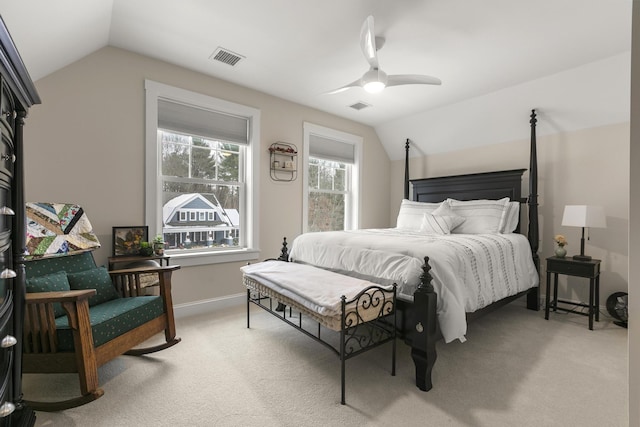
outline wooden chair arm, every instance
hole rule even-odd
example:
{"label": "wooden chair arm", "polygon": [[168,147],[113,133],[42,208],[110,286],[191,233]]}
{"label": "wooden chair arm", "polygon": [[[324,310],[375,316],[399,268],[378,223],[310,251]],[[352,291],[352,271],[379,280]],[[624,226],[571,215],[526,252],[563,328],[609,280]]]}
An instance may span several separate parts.
{"label": "wooden chair arm", "polygon": [[48,292],[26,293],[26,303],[29,304],[52,303],[61,302],[71,302],[84,300],[96,294],[96,289],[87,289],[83,290],[58,291]]}
{"label": "wooden chair arm", "polygon": [[162,272],[172,271],[180,269],[180,265],[173,265],[169,266],[162,266],[152,267],[146,266],[127,269],[122,269],[108,271],[111,276],[135,274],[164,273]]}
{"label": "wooden chair arm", "polygon": [[165,301],[171,298],[170,294],[171,290],[171,276],[174,271],[180,269],[180,265],[171,265],[173,266],[140,267],[109,271],[117,292],[123,297],[133,297],[145,294],[142,284],[141,275],[156,274],[158,279],[158,284],[160,288],[160,294]]}
{"label": "wooden chair arm", "polygon": [[96,289],[27,293],[25,306],[23,350],[25,354],[46,353],[57,353],[56,321],[55,323],[54,303],[60,303],[65,311],[69,325],[73,329],[74,339],[74,345],[84,353],[93,351],[93,341],[89,315],[89,309],[88,298],[96,294]]}

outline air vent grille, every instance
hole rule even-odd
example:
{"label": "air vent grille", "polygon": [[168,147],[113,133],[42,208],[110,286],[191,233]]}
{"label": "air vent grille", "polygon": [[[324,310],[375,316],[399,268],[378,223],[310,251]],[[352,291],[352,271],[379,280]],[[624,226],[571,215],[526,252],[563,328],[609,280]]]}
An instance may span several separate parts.
{"label": "air vent grille", "polygon": [[363,102],[361,101],[360,101],[356,103],[349,106],[349,107],[359,111],[360,110],[370,107],[371,107],[371,105]]}
{"label": "air vent grille", "polygon": [[244,56],[240,55],[222,47],[218,47],[209,58],[209,59],[217,61],[224,63],[228,65],[234,66],[241,60],[245,58]]}

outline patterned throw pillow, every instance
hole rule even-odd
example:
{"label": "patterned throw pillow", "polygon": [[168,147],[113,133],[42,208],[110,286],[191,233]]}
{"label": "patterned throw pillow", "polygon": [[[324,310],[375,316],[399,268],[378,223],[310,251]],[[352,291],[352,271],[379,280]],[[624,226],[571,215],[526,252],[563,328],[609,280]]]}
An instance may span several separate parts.
{"label": "patterned throw pillow", "polygon": [[[60,271],[61,272],[52,273],[47,275],[30,278],[27,278],[26,283],[26,292],[29,293],[45,292],[60,291],[70,291],[70,286],[66,272]],[[54,303],[53,308],[55,317],[59,317],[66,314],[60,303]]]}
{"label": "patterned throw pillow", "polygon": [[102,267],[70,274],[68,274],[68,278],[71,289],[75,290],[92,289],[96,289],[97,294],[89,298],[89,306],[94,306],[120,297],[119,296],[114,287],[110,276],[106,268]]}
{"label": "patterned throw pillow", "polygon": [[420,231],[429,234],[436,234],[443,235],[450,234],[452,230],[463,222],[464,218],[457,216],[444,216],[426,213],[425,213]]}

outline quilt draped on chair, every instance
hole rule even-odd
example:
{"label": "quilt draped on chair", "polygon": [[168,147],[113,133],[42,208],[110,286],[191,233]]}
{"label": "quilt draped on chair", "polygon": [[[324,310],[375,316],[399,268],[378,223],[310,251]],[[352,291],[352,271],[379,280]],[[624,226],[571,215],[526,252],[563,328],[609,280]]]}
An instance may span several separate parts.
{"label": "quilt draped on chair", "polygon": [[36,257],[64,255],[96,249],[100,247],[100,243],[94,232],[90,222],[81,207],[75,204],[30,202],[26,204],[27,227],[26,246],[28,253],[28,257]]}

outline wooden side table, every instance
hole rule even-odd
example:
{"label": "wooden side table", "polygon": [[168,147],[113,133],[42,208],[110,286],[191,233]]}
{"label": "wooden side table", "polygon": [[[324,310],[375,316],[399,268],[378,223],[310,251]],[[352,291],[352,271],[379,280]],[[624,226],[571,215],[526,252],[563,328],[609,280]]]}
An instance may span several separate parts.
{"label": "wooden side table", "polygon": [[131,263],[140,261],[155,260],[159,262],[162,267],[164,261],[169,266],[170,256],[164,255],[153,255],[151,256],[116,256],[108,257],[108,270],[114,270],[116,265],[119,264]]}
{"label": "wooden side table", "polygon": [[[567,311],[573,311],[570,309],[558,307],[558,303],[570,304],[589,308],[587,313],[576,312],[578,314],[589,316],[589,329],[593,331],[593,320],[599,321],[599,286],[600,266],[601,260],[596,259],[592,259],[588,261],[580,261],[569,258],[559,258],[554,256],[546,259],[547,267],[546,301],[545,310],[545,319],[549,320],[549,311],[552,306],[554,311],[560,310]],[[589,278],[589,304],[584,304],[558,299],[558,274],[570,276]],[[553,285],[553,301],[550,301],[551,276],[552,272],[554,276]]]}

